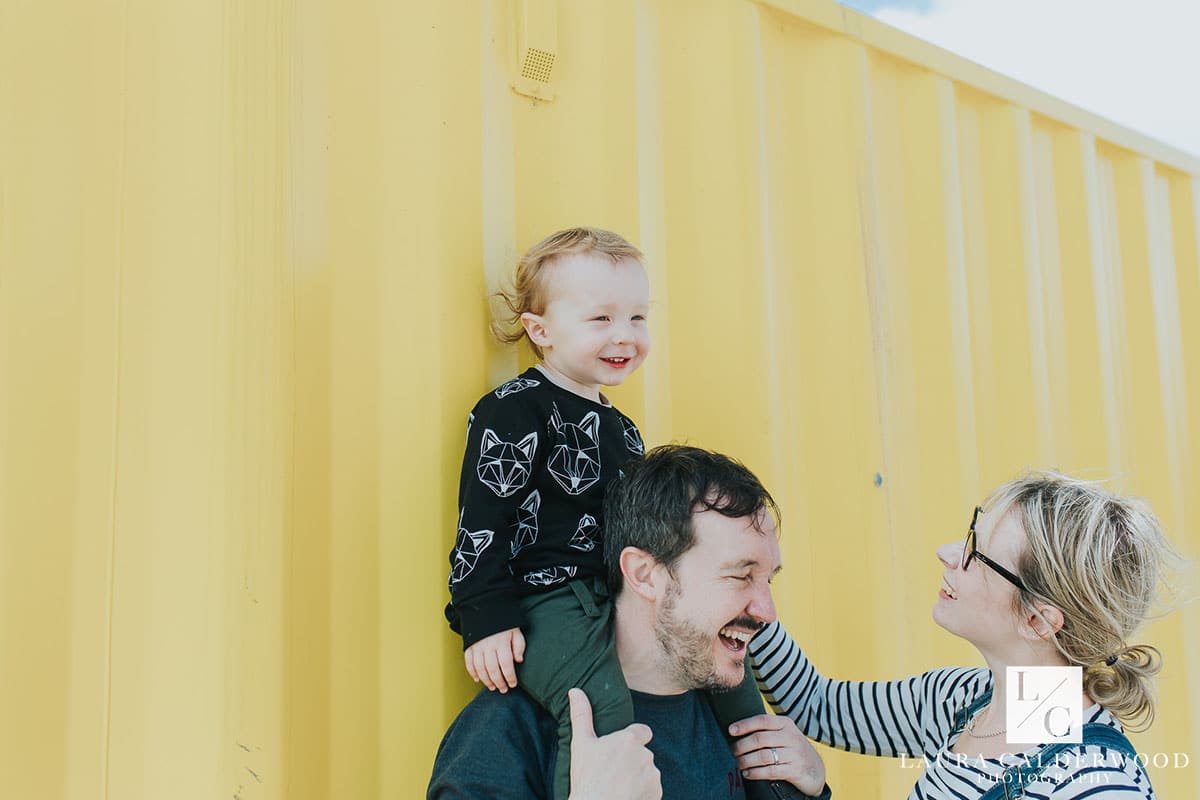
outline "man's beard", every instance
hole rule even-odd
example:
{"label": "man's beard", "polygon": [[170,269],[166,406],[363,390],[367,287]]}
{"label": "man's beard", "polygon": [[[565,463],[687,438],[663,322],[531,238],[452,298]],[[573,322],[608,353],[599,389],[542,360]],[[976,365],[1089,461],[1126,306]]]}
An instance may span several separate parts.
{"label": "man's beard", "polygon": [[674,672],[681,684],[691,689],[721,692],[732,690],[742,683],[743,675],[739,674],[735,680],[723,677],[717,668],[714,653],[714,635],[687,621],[677,618],[674,612],[681,592],[678,583],[672,580],[668,586],[655,622],[655,636],[668,658],[667,667]]}

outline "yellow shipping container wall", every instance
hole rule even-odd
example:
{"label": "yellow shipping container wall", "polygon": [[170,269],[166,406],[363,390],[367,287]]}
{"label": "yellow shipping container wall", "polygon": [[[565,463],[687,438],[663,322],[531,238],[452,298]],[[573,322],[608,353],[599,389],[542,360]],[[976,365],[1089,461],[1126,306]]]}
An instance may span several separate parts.
{"label": "yellow shipping container wall", "polygon": [[[1026,467],[1060,467],[1148,497],[1183,552],[1200,553],[1200,162],[823,0],[358,2],[320,0],[190,3],[41,1],[0,5],[0,479],[0,794],[76,800],[420,797],[441,732],[474,691],[442,616],[466,412],[478,396],[518,368],[519,355],[488,340],[486,296],[528,245],[554,229],[583,223],[620,230],[646,250],[652,283],[654,350],[643,371],[612,396],[641,425],[649,445],[685,439],[736,455],[762,476],[783,506],[784,574],[776,584],[781,616],[826,674],[883,679],[979,657],[929,619],[941,572],[933,547],[960,537],[984,492]],[[1158,723],[1133,741],[1146,753],[1196,753],[1200,727],[1200,610],[1190,606],[1154,624],[1143,636],[1166,654]],[[905,797],[917,770],[822,749],[839,798]],[[1161,797],[1200,797],[1200,758],[1150,771]],[[517,53],[531,47],[554,56],[521,78]]]}

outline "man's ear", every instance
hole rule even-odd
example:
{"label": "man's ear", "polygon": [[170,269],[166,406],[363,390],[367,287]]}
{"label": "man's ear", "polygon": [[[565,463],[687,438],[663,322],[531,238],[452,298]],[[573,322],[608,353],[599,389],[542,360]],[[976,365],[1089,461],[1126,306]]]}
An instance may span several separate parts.
{"label": "man's ear", "polygon": [[1062,628],[1065,620],[1061,610],[1049,604],[1039,602],[1034,605],[1034,611],[1028,611],[1024,620],[1024,627],[1029,637],[1038,640],[1047,641]]}
{"label": "man's ear", "polygon": [[638,548],[630,546],[623,549],[619,557],[619,562],[626,590],[631,591],[643,599],[652,602],[658,599],[661,590],[656,569],[660,564],[653,556]]}
{"label": "man's ear", "polygon": [[539,347],[544,348],[552,345],[550,337],[545,325],[543,317],[529,312],[523,312],[520,317],[520,322],[531,342]]}

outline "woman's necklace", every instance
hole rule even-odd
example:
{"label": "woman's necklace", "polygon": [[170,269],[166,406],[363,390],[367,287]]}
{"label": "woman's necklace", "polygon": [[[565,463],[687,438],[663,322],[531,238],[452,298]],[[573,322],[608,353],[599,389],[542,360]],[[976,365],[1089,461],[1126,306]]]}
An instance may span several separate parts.
{"label": "woman's necklace", "polygon": [[1006,727],[991,733],[981,734],[976,732],[975,727],[976,720],[978,715],[973,715],[968,721],[966,727],[967,732],[974,738],[979,739],[993,738],[1003,734],[1006,732]]}

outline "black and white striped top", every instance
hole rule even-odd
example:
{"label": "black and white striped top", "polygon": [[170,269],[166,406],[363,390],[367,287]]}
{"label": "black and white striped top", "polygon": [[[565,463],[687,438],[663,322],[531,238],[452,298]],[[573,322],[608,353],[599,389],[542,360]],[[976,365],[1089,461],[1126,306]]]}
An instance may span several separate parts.
{"label": "black and white striped top", "polygon": [[[992,687],[991,672],[986,668],[946,667],[896,681],[840,681],[821,676],[790,636],[777,621],[763,630],[751,641],[750,651],[759,685],[774,710],[793,719],[805,736],[840,749],[869,755],[924,758],[924,767],[908,800],[976,800],[1020,757],[1020,753],[1008,760],[968,758],[949,751],[959,734],[953,732],[955,714]],[[1028,785],[1024,796],[1030,800],[1107,800],[1111,798],[1155,800],[1156,796],[1142,765],[1121,753],[1093,745],[1079,745],[1068,750]],[[1101,723],[1122,730],[1118,720],[1097,704],[1084,711],[1084,721]]]}

